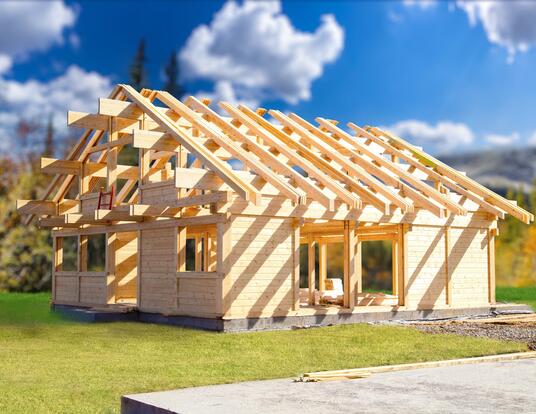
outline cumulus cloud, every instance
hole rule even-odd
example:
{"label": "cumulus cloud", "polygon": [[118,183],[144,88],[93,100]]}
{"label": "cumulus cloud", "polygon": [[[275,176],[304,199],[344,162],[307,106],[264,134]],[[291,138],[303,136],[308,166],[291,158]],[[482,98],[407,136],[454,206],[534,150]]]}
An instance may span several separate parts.
{"label": "cumulus cloud", "polygon": [[488,134],[484,137],[487,142],[494,145],[501,146],[505,146],[513,144],[517,141],[519,140],[519,133],[515,132],[514,132],[509,135],[492,134]]}
{"label": "cumulus cloud", "polygon": [[334,62],[339,56],[343,48],[344,40],[344,31],[332,15],[321,16],[321,22],[314,32],[303,32],[296,29],[288,17],[282,13],[280,1],[246,2],[239,4],[230,0],[214,16],[210,24],[198,26],[190,35],[184,47],[179,53],[184,79],[189,80],[203,79],[215,82],[217,88],[232,92],[237,100],[260,101],[264,99],[277,98],[293,104],[301,100],[310,99],[312,82],[321,76],[326,64]]}
{"label": "cumulus cloud", "polygon": [[441,121],[434,125],[418,120],[405,120],[383,128],[413,143],[426,147],[428,152],[450,152],[455,149],[473,143],[475,137],[473,132],[465,123],[457,123],[450,121]]}
{"label": "cumulus cloud", "polygon": [[77,14],[74,8],[68,6],[62,1],[1,1],[0,6],[0,69],[5,68],[7,61],[26,57],[30,52],[46,50],[54,44],[64,44],[64,34],[65,29],[73,26],[76,20]]}
{"label": "cumulus cloud", "polygon": [[218,111],[223,113],[217,105],[217,102],[222,101],[229,102],[237,105],[242,104],[247,106],[251,108],[255,108],[259,105],[259,101],[254,97],[247,98],[247,91],[244,92],[239,99],[231,83],[227,81],[217,81],[214,86],[214,90],[210,92],[201,91],[195,94],[200,98],[208,98],[215,103],[214,109]]}
{"label": "cumulus cloud", "polygon": [[[66,111],[70,109],[82,111],[93,112],[97,109],[97,99],[108,94],[113,87],[110,79],[95,72],[89,72],[75,65],[70,65],[64,74],[46,82],[39,81],[32,79],[22,82],[0,78],[0,88],[3,92],[0,98],[0,151],[5,151],[9,148],[17,148],[15,129],[21,119],[35,123],[42,127],[48,118],[48,115],[52,114],[58,135],[63,135],[67,132],[66,121]],[[43,139],[37,135],[36,140]]]}
{"label": "cumulus cloud", "polygon": [[471,25],[475,26],[480,23],[482,26],[490,42],[506,48],[509,55],[509,62],[512,62],[517,52],[526,52],[530,47],[536,43],[536,26],[534,23],[536,20],[536,2],[523,0],[515,1],[491,1],[481,2],[462,0],[458,0],[456,4],[460,8],[466,12]]}

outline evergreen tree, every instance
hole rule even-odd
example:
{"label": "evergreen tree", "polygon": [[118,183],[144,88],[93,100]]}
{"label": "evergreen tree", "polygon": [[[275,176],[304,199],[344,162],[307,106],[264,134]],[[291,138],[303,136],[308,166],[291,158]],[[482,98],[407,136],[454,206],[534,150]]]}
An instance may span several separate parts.
{"label": "evergreen tree", "polygon": [[139,43],[138,48],[133,61],[130,67],[130,82],[133,87],[138,91],[144,88],[148,87],[148,75],[145,66],[147,60],[145,54],[145,40],[142,38]]}
{"label": "evergreen tree", "polygon": [[44,144],[44,149],[42,155],[42,156],[47,157],[51,157],[55,154],[54,137],[53,115],[51,114],[50,114],[46,130]]}
{"label": "evergreen tree", "polygon": [[173,51],[164,69],[166,79],[164,89],[179,100],[184,93],[185,93],[184,88],[180,85],[179,80],[180,69],[176,51]]}

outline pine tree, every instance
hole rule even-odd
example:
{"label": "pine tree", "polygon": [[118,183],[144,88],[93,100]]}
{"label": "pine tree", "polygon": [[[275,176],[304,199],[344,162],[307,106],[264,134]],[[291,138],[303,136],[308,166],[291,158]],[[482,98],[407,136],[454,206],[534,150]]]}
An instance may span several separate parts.
{"label": "pine tree", "polygon": [[54,115],[50,114],[46,130],[44,145],[43,156],[46,157],[51,157],[55,154],[54,135],[53,116]]}
{"label": "pine tree", "polygon": [[133,61],[130,67],[130,82],[133,87],[138,91],[144,88],[148,87],[148,78],[147,71],[145,65],[147,60],[145,54],[145,40],[142,38],[139,43],[138,48]]}
{"label": "pine tree", "polygon": [[179,80],[180,69],[176,51],[173,51],[170,56],[169,60],[164,69],[164,71],[166,78],[164,89],[176,98],[180,99],[183,94],[185,93],[184,88],[180,85]]}

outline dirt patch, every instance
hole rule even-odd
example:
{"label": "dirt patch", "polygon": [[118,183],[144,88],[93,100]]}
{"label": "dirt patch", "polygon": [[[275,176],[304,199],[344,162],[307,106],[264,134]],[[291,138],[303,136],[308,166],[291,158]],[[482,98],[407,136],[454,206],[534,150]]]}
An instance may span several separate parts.
{"label": "dirt patch", "polygon": [[503,317],[494,317],[479,319],[471,319],[425,322],[415,322],[410,325],[421,331],[429,333],[446,333],[478,337],[485,337],[494,339],[526,342],[531,350],[536,350],[536,315],[527,315],[511,316]]}

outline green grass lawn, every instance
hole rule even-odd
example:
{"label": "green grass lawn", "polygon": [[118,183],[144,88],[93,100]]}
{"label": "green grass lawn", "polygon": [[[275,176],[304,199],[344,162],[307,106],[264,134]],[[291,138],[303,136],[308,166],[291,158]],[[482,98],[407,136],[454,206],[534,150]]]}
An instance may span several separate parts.
{"label": "green grass lawn", "polygon": [[536,287],[527,287],[523,288],[509,287],[496,287],[496,300],[502,302],[519,303],[523,303],[532,306],[533,309],[536,310]]}
{"label": "green grass lawn", "polygon": [[124,394],[239,381],[296,376],[304,372],[445,359],[522,351],[528,350],[526,344],[448,335],[428,335],[409,328],[361,324],[304,330],[255,333],[224,334],[137,323],[82,324],[63,320],[49,312],[47,294],[0,294],[0,413],[78,413],[119,412],[120,395]]}

